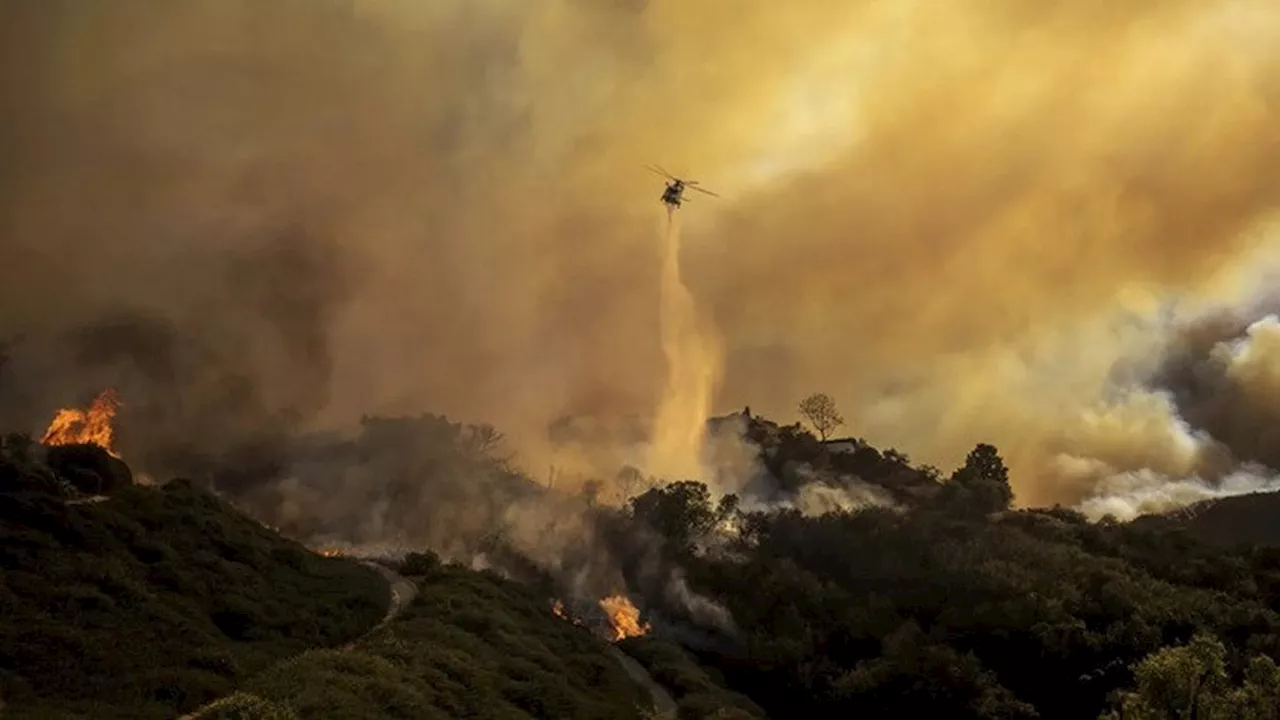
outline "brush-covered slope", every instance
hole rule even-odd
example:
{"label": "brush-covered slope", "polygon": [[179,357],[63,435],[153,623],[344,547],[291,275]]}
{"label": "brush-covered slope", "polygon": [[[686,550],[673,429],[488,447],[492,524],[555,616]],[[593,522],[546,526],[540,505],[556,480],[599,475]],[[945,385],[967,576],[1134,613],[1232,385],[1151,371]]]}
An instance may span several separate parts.
{"label": "brush-covered slope", "polygon": [[645,667],[654,680],[667,689],[676,703],[679,716],[683,718],[718,718],[724,720],[756,720],[767,717],[762,709],[744,695],[725,689],[723,677],[713,669],[700,666],[678,644],[650,636],[626,638],[618,646]]}
{"label": "brush-covered slope", "polygon": [[285,718],[339,720],[485,718],[578,720],[643,718],[652,701],[609,653],[608,645],[585,630],[554,616],[545,596],[524,585],[458,566],[436,566],[416,578],[421,588],[417,598],[404,614],[347,650],[313,650],[274,667],[245,684],[243,692],[223,702],[203,718]]}
{"label": "brush-covered slope", "polygon": [[106,718],[168,718],[232,691],[242,681],[275,662],[311,647],[331,645],[355,638],[379,622],[389,603],[387,584],[374,571],[351,560],[321,557],[248,519],[214,497],[180,481],[157,488],[123,485],[103,502],[84,502],[72,483],[46,464],[47,450],[24,438],[9,436],[0,445],[0,689],[6,717]]}
{"label": "brush-covered slope", "polygon": [[1204,501],[1169,514],[1139,518],[1135,523],[1154,527],[1162,525],[1178,526],[1202,540],[1223,546],[1280,546],[1280,493],[1255,493]]}

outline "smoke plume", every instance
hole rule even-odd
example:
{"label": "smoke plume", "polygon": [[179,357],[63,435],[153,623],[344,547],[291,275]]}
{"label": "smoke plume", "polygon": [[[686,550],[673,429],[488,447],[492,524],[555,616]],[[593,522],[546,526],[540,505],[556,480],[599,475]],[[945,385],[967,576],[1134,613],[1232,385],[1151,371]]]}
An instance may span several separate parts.
{"label": "smoke plume", "polygon": [[[1274,2],[1044,3],[1036,0],[715,2],[211,0],[13,1],[0,6],[0,333],[11,358],[0,374],[0,421],[38,429],[52,407],[83,401],[106,385],[121,386],[124,455],[180,471],[189,456],[234,451],[264,467],[278,464],[257,437],[347,428],[360,416],[431,412],[502,427],[518,454],[512,461],[536,472],[560,462],[545,429],[561,417],[637,418],[652,430],[670,379],[663,332],[663,278],[675,254],[651,241],[660,189],[641,166],[655,162],[703,181],[723,197],[685,208],[680,278],[716,330],[712,410],[750,406],[786,422],[799,398],[818,388],[838,400],[854,434],[940,467],[954,467],[977,441],[994,442],[1009,461],[1019,503],[1083,502],[1106,477],[1144,468],[1169,477],[1220,478],[1246,460],[1270,464],[1263,393],[1274,381],[1260,355],[1218,354],[1231,372],[1214,381],[1145,378],[1167,348],[1159,307],[1171,298],[1186,306],[1225,295],[1266,235],[1280,192],[1280,9]],[[642,443],[584,450],[583,468],[646,464]],[[1117,362],[1133,363],[1143,383],[1116,383]]]}

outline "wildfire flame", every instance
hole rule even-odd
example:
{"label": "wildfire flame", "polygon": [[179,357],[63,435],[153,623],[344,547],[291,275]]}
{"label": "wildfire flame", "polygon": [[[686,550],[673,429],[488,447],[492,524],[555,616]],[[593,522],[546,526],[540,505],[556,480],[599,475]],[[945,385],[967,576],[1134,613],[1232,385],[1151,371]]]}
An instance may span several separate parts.
{"label": "wildfire flame", "polygon": [[113,422],[120,403],[119,397],[113,389],[106,389],[91,404],[87,410],[65,408],[58,411],[41,439],[42,444],[52,446],[78,444],[93,444],[102,448],[115,458],[121,457],[114,449],[114,433]]}
{"label": "wildfire flame", "polygon": [[563,602],[556,598],[552,603],[552,612],[558,617],[566,620],[568,619]]}
{"label": "wildfire flame", "polygon": [[615,634],[614,640],[619,641],[629,637],[641,636],[651,631],[651,626],[647,623],[643,624],[639,622],[639,611],[625,595],[618,594],[600,599],[599,605],[609,618]]}
{"label": "wildfire flame", "polygon": [[316,551],[319,555],[327,557],[337,557],[343,555],[342,551],[337,549],[321,549]]}

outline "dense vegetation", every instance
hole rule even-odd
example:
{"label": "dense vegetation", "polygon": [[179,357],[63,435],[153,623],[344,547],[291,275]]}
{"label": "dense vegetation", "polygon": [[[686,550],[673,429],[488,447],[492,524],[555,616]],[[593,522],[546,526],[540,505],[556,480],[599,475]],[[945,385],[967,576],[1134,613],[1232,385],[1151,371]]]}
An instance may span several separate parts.
{"label": "dense vegetation", "polygon": [[[23,437],[9,436],[0,447],[0,687],[7,717],[169,718],[231,691],[238,683],[276,661],[310,647],[333,645],[356,637],[377,623],[388,606],[387,584],[371,570],[351,560],[320,557],[248,519],[214,497],[179,480],[160,488],[119,485],[105,502],[78,502],[77,485],[44,463],[45,450]],[[108,468],[116,464],[103,460],[78,466]],[[102,451],[87,446],[76,451],[81,457]]]}
{"label": "dense vegetation", "polygon": [[[632,503],[634,518],[665,534],[669,559],[685,568],[692,587],[730,608],[742,635],[731,647],[698,652],[699,661],[721,673],[730,685],[778,717],[918,716],[998,718],[1093,718],[1113,707],[1129,708],[1124,717],[1183,717],[1160,709],[1174,707],[1167,685],[1187,686],[1183,696],[1195,697],[1198,678],[1217,672],[1219,695],[1237,700],[1196,700],[1232,709],[1233,717],[1258,717],[1247,700],[1280,690],[1270,659],[1280,654],[1280,551],[1248,547],[1220,548],[1197,539],[1182,523],[1171,520],[1133,524],[1093,523],[1066,509],[1011,511],[1007,473],[995,449],[981,444],[929,500],[904,509],[875,507],[808,517],[789,509],[736,514],[728,523],[713,521],[724,509],[697,483],[677,483],[649,490]],[[1170,661],[1199,631],[1198,663]],[[1221,642],[1218,658],[1202,648]],[[1120,694],[1137,683],[1137,695]]]}
{"label": "dense vegetation", "polygon": [[[271,708],[282,717],[346,720],[393,718],[478,718],[615,719],[640,718],[651,701],[606,651],[606,645],[586,631],[554,616],[544,596],[489,572],[479,572],[443,564],[421,578],[419,598],[401,618],[375,632],[348,651],[314,650],[277,666],[250,681],[228,705],[256,708],[254,717],[266,716],[262,708]],[[232,717],[229,709],[216,717]]]}
{"label": "dense vegetation", "polygon": [[618,644],[621,649],[644,666],[654,680],[667,689],[676,702],[679,715],[683,718],[721,718],[725,720],[748,720],[765,717],[764,712],[746,696],[724,689],[724,680],[715,670],[701,667],[677,644],[650,636],[626,638]]}
{"label": "dense vegetation", "polygon": [[[555,569],[520,553],[499,528],[476,538],[457,537],[455,547],[475,547],[513,580],[412,554],[400,569],[418,579],[422,591],[405,615],[344,650],[328,649],[370,627],[385,607],[385,585],[357,563],[317,557],[181,481],[159,489],[133,487],[117,466],[85,451],[64,452],[55,471],[25,439],[6,439],[0,467],[0,569],[0,677],[9,709],[19,716],[153,717],[222,697],[208,718],[643,718],[650,699],[597,638],[552,614],[548,602],[603,568],[618,575],[656,629],[618,644],[674,697],[680,718],[824,717],[1117,718],[1277,718],[1280,710],[1280,549],[1269,548],[1268,497],[1236,499],[1170,517],[1093,523],[1068,508],[1013,510],[1009,475],[996,447],[981,445],[949,476],[858,440],[823,442],[805,430],[752,419],[743,430],[759,447],[763,479],[743,496],[718,497],[702,482],[652,484],[619,509],[598,504],[599,483],[587,483],[578,502],[539,488],[475,441],[484,435],[433,417],[366,422],[364,436],[326,451],[325,462],[341,471],[343,453],[391,478],[401,490],[423,473],[452,482],[428,481],[395,511],[437,529],[461,499],[488,498],[484,517],[500,517],[510,501],[543,509],[550,522],[574,512],[579,533]],[[862,498],[860,508],[802,513],[790,500],[816,487]],[[113,487],[107,502],[78,505],[79,491]],[[434,496],[456,501],[414,516]],[[112,483],[97,483],[94,473],[114,473]]]}

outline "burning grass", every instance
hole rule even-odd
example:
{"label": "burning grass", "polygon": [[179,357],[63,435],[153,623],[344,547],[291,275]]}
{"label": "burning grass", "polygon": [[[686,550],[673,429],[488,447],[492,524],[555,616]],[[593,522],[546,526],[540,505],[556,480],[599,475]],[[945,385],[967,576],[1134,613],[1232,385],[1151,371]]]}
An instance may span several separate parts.
{"label": "burning grass", "polygon": [[47,479],[57,475],[28,448],[7,440],[0,455],[0,650],[0,691],[9,717],[170,718],[226,693],[258,670],[309,647],[331,645],[356,637],[380,621],[388,602],[386,584],[373,571],[347,559],[321,557],[269,531],[208,494],[179,481],[160,488],[126,486],[113,495],[110,502],[68,505]]}

